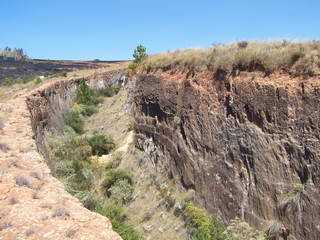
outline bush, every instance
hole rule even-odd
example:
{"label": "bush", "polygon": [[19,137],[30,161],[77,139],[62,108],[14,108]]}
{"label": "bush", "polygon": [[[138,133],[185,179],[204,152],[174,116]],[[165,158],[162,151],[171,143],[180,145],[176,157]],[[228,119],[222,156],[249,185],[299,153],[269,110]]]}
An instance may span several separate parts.
{"label": "bush", "polygon": [[193,240],[224,240],[231,239],[231,235],[227,233],[227,232],[223,225],[217,220],[213,217],[209,216],[207,212],[201,208],[194,206],[190,201],[185,205],[184,214],[187,226],[190,231],[191,236]]}
{"label": "bush", "polygon": [[120,206],[120,205],[113,202],[110,202],[106,203],[99,203],[96,208],[95,210],[102,215],[107,217],[114,221],[120,222],[124,222],[127,218],[125,214],[124,213],[124,208]]}
{"label": "bush", "polygon": [[96,208],[96,212],[97,212],[104,216],[108,217],[111,221],[114,232],[115,231],[121,236],[123,240],[141,240],[143,239],[140,233],[137,232],[133,226],[127,223],[126,222],[126,216],[124,213],[124,209],[117,204],[113,203],[108,203],[110,204],[101,204]]}
{"label": "bush", "polygon": [[139,232],[131,225],[127,223],[123,223],[115,221],[111,221],[113,226],[113,229],[121,236],[123,240],[142,240],[143,238]]}
{"label": "bush", "polygon": [[94,135],[89,138],[88,141],[88,142],[92,149],[92,155],[96,155],[101,156],[107,154],[108,154],[115,148],[115,144],[113,140],[110,136],[106,136],[102,134],[94,133]]}
{"label": "bush", "polygon": [[90,89],[85,80],[81,80],[77,89],[76,94],[76,102],[80,104],[87,105],[96,105],[100,102],[99,101],[98,97],[94,90]]}
{"label": "bush", "polygon": [[37,77],[39,78],[34,79],[33,82],[35,85],[38,85],[42,83],[43,82],[41,78]]}
{"label": "bush", "polygon": [[96,197],[95,194],[89,191],[82,191],[84,192],[79,192],[74,195],[81,201],[85,208],[90,209],[88,210],[94,211],[97,207],[99,205],[99,201]]}
{"label": "bush", "polygon": [[65,137],[57,140],[50,143],[50,164],[52,164],[53,174],[63,179],[66,185],[68,191],[73,194],[79,191],[88,190],[92,186],[94,178],[92,168],[89,159],[91,155],[92,150],[85,137],[79,136],[75,136]]}
{"label": "bush", "polygon": [[127,179],[117,180],[109,189],[108,192],[110,192],[111,198],[116,201],[120,203],[125,204],[129,203],[132,199],[134,190],[134,187],[129,182]]}
{"label": "bush", "polygon": [[105,195],[109,196],[111,195],[110,190],[111,187],[117,182],[121,180],[127,180],[127,182],[131,185],[133,185],[133,181],[132,176],[131,174],[124,170],[118,169],[111,169],[107,171],[104,179],[102,183],[102,187],[105,194]]}
{"label": "bush", "polygon": [[95,113],[97,112],[97,107],[94,105],[89,105],[77,104],[76,102],[72,108],[72,110],[86,117],[91,116]]}
{"label": "bush", "polygon": [[75,190],[79,191],[80,190],[89,190],[91,187],[92,186],[94,177],[93,176],[93,172],[90,167],[90,165],[89,165],[84,162],[77,161],[73,161],[73,165],[75,172],[75,174],[71,176],[68,180],[67,184],[69,184],[69,188]]}
{"label": "bush", "polygon": [[76,133],[80,134],[84,133],[84,122],[82,117],[80,113],[76,111],[72,110],[68,112],[67,111],[64,115],[64,118],[65,124],[71,127]]}

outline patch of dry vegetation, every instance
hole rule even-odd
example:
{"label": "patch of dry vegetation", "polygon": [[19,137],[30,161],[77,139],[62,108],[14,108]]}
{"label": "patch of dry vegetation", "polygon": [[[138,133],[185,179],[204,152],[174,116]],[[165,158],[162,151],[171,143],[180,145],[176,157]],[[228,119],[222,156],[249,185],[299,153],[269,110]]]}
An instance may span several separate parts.
{"label": "patch of dry vegetation", "polygon": [[195,71],[208,70],[214,73],[217,77],[229,74],[236,74],[240,71],[262,71],[269,74],[275,71],[285,71],[295,76],[314,76],[320,74],[320,41],[298,42],[279,41],[277,42],[241,42],[225,45],[216,45],[207,49],[195,49],[179,50],[172,52],[160,54],[148,57],[139,65],[139,70],[145,72],[150,72],[160,70],[165,71],[177,69],[184,71]]}

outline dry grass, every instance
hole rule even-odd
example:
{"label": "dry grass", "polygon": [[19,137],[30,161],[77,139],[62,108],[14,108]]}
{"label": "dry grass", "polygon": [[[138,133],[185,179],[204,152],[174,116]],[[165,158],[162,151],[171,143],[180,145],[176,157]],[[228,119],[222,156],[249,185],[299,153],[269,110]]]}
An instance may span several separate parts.
{"label": "dry grass", "polygon": [[140,71],[149,72],[160,70],[165,71],[177,69],[184,71],[194,71],[209,70],[216,74],[222,73],[227,74],[235,74],[239,71],[262,71],[268,74],[278,70],[282,70],[294,75],[312,76],[320,74],[320,41],[300,42],[277,41],[279,42],[242,42],[225,45],[217,45],[207,49],[195,49],[179,50],[172,52],[160,54],[148,57],[140,66]]}
{"label": "dry grass", "polygon": [[238,240],[249,240],[247,239],[254,240],[266,240],[267,238],[264,232],[256,230],[257,229],[252,228],[249,224],[238,218],[232,220],[230,224],[227,228],[228,231],[232,233],[233,237],[233,239]]}
{"label": "dry grass", "polygon": [[58,217],[69,217],[70,215],[70,214],[67,209],[63,208],[59,208],[55,209],[52,215],[53,218]]}

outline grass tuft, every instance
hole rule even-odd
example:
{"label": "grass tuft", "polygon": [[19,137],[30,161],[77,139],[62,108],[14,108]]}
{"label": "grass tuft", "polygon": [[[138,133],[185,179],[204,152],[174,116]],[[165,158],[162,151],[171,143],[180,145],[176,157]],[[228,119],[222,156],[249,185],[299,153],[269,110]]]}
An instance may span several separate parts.
{"label": "grass tuft", "polygon": [[25,176],[17,176],[15,180],[16,181],[16,185],[20,186],[20,187],[24,186],[30,188],[32,188],[32,183],[31,179]]}

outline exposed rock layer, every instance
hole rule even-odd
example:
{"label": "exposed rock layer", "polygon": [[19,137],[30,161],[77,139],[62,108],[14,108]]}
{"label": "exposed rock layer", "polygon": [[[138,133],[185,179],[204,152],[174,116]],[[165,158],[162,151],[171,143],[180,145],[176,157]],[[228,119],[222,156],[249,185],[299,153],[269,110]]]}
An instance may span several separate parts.
{"label": "exposed rock layer", "polygon": [[278,73],[266,78],[258,73],[245,73],[226,79],[215,79],[209,72],[193,73],[192,77],[182,73],[172,73],[158,72],[153,74],[143,74],[137,77],[134,90],[131,94],[132,109],[136,122],[136,130],[138,134],[138,145],[143,148],[151,138],[157,149],[150,153],[152,159],[160,170],[167,172],[169,177],[173,177],[186,189],[194,189],[197,201],[209,211],[227,222],[236,217],[241,217],[253,225],[262,229],[272,221],[280,221],[286,225],[297,239],[319,240],[320,201],[319,116],[320,78],[303,79],[293,78],[288,75]]}

